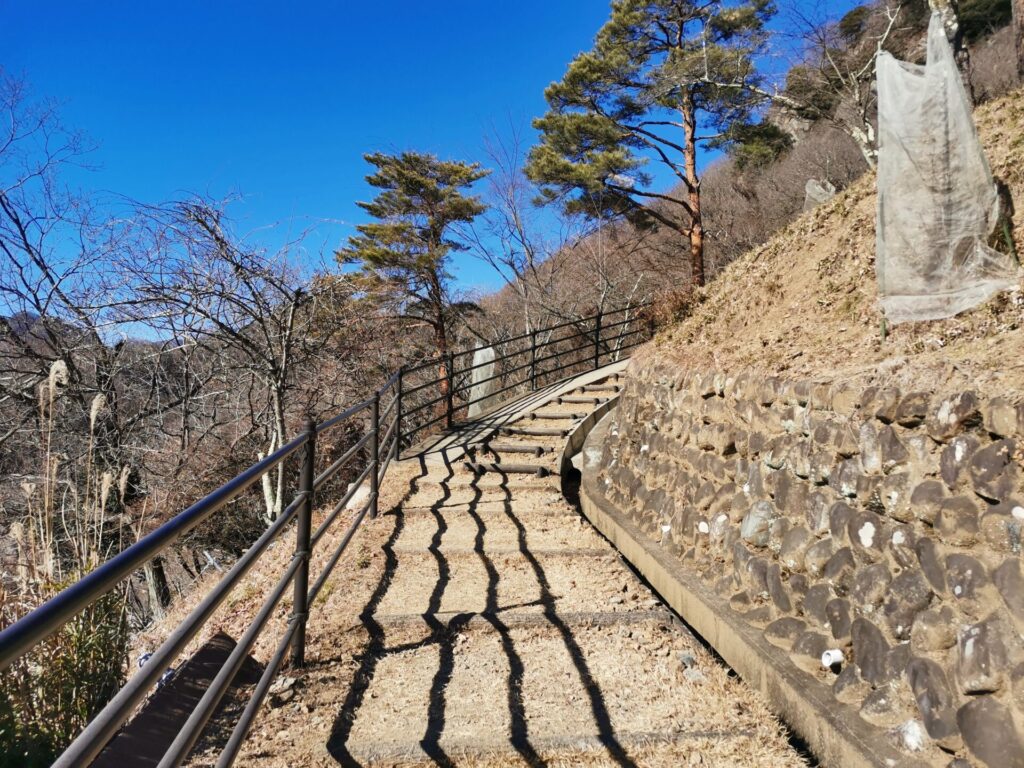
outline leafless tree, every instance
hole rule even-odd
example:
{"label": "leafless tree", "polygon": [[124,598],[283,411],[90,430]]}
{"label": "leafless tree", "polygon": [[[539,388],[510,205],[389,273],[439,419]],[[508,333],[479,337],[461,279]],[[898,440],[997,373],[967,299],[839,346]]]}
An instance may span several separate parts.
{"label": "leafless tree", "polygon": [[[337,289],[342,283],[322,284],[321,290],[312,293],[307,287],[308,276],[294,265],[293,244],[273,253],[249,246],[231,232],[223,204],[194,198],[161,206],[139,206],[137,225],[147,232],[146,245],[125,250],[117,266],[132,284],[133,298],[121,307],[128,317],[153,329],[160,337],[176,339],[180,345],[197,344],[220,364],[220,379],[230,391],[230,412],[236,420],[233,439],[247,443],[255,433],[262,436],[259,455],[266,455],[280,447],[294,427],[296,405],[308,412],[311,402],[293,403],[293,399],[310,393],[299,385],[298,375],[342,327],[322,304],[329,303],[325,284]],[[264,487],[267,520],[274,519],[282,511],[285,492],[285,468],[282,464]]]}
{"label": "leafless tree", "polygon": [[525,176],[523,168],[526,158],[521,130],[510,120],[506,136],[494,130],[485,140],[485,148],[493,170],[487,180],[486,200],[488,209],[473,226],[465,228],[464,237],[471,245],[471,253],[492,267],[506,285],[506,290],[516,297],[524,331],[529,332],[543,323],[543,318],[550,314],[550,293],[558,277],[558,266],[551,258],[593,229],[582,217],[565,215],[551,206],[538,207],[539,188]]}
{"label": "leafless tree", "polygon": [[87,423],[99,397],[104,415],[94,454],[117,471],[137,461],[139,445],[150,441],[152,424],[193,397],[212,374],[208,369],[199,373],[188,350],[170,342],[137,340],[117,310],[125,297],[123,280],[116,274],[114,254],[125,246],[128,230],[113,223],[90,199],[70,191],[62,182],[61,170],[80,161],[87,148],[81,137],[63,128],[52,106],[31,102],[22,83],[6,77],[0,80],[0,104],[5,132],[0,144],[0,407],[7,418],[0,432],[0,448],[17,457],[38,429],[38,391],[58,363],[67,374],[60,401],[69,418],[60,420],[79,435],[67,434],[61,448],[71,460],[85,451],[80,426]]}
{"label": "leafless tree", "polygon": [[804,59],[789,69],[785,87],[776,89],[770,96],[775,104],[801,118],[813,121],[828,120],[854,139],[869,167],[874,168],[877,155],[875,122],[876,116],[876,93],[874,85],[877,56],[884,50],[902,50],[908,37],[919,40],[921,28],[919,13],[912,15],[900,4],[886,1],[857,8],[841,19],[819,18],[803,7],[794,5],[791,12]]}
{"label": "leafless tree", "polygon": [[[471,253],[494,269],[506,286],[496,294],[478,299],[487,312],[470,320],[481,329],[476,335],[492,341],[640,302],[655,289],[656,274],[649,270],[653,243],[658,239],[654,229],[638,230],[623,222],[611,223],[566,214],[552,205],[538,207],[539,188],[522,172],[526,154],[522,148],[522,133],[512,124],[504,136],[495,131],[485,142],[492,169],[485,195],[489,208],[479,221],[464,231],[464,239],[472,245]],[[668,262],[674,265],[679,261],[676,253]]]}

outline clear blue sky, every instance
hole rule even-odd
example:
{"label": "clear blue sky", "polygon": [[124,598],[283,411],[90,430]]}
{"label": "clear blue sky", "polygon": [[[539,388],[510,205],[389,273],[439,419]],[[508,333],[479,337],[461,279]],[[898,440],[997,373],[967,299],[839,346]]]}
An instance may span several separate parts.
{"label": "clear blue sky", "polygon": [[[524,127],[544,110],[543,88],[561,77],[573,55],[590,47],[595,33],[608,16],[607,0],[384,0],[380,2],[240,2],[183,0],[175,3],[0,0],[0,62],[10,74],[26,77],[36,96],[58,99],[66,124],[84,131],[99,145],[91,160],[99,169],[74,181],[87,188],[117,192],[147,202],[165,201],[193,191],[219,196],[237,192],[245,197],[232,211],[243,232],[277,224],[279,229],[257,235],[273,245],[319,221],[315,241],[332,251],[363,217],[353,202],[369,198],[363,152],[417,149],[452,158],[486,161],[481,142],[486,132],[513,122]],[[463,286],[496,284],[488,268],[468,257],[459,264],[458,280]]]}
{"label": "clear blue sky", "polygon": [[[543,90],[591,40],[608,13],[602,0],[472,0],[286,3],[276,2],[15,2],[0,0],[0,61],[11,74],[26,76],[35,95],[58,99],[65,122],[84,131],[100,146],[90,159],[100,168],[80,181],[85,186],[117,192],[143,201],[165,201],[190,190],[221,196],[236,191],[246,198],[232,209],[245,231],[276,223],[297,232],[323,218],[344,222],[317,228],[329,248],[339,245],[361,213],[353,201],[369,198],[363,152],[417,149],[453,158],[483,160],[482,135],[513,120],[524,125],[544,110]],[[494,281],[487,267],[466,258],[458,278],[463,285]]]}

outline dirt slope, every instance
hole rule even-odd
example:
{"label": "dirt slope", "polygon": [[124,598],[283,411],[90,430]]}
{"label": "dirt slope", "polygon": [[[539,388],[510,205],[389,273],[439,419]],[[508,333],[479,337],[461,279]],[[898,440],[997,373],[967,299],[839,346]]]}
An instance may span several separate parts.
{"label": "dirt slope", "polygon": [[[999,295],[974,310],[944,321],[905,324],[891,328],[883,344],[875,269],[875,176],[870,173],[834,199],[803,215],[763,246],[738,259],[697,296],[689,316],[663,332],[634,359],[634,366],[654,356],[676,360],[682,365],[732,371],[744,369],[796,377],[863,378],[921,389],[948,389],[967,386],[1017,395],[1024,387],[1024,298],[1019,290]],[[1024,251],[1024,89],[979,107],[974,117],[994,175],[1006,183],[1017,203],[1015,240]]]}

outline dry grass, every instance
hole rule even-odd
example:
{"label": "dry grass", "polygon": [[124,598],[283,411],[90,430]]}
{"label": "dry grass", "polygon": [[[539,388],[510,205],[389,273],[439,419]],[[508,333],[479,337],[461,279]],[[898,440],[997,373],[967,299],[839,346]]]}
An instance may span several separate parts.
{"label": "dry grass", "polygon": [[[867,378],[915,389],[977,387],[1000,392],[1020,392],[1024,380],[1024,300],[1020,291],[998,296],[971,311],[944,321],[895,325],[883,344],[875,271],[875,178],[871,173],[837,197],[800,217],[764,245],[732,263],[713,283],[699,293],[688,317],[660,334],[634,358],[633,366],[655,357],[674,360],[687,368],[743,369],[795,377]],[[1007,184],[1015,200],[1024,201],[1024,91],[1020,90],[978,108],[975,120],[994,175]],[[1024,205],[1018,204],[1014,235],[1019,247],[1024,244]]]}

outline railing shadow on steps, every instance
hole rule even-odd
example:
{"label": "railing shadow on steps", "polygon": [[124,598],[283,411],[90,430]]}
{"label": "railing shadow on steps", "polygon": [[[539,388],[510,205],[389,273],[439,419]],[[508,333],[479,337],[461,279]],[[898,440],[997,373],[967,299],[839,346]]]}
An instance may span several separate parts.
{"label": "railing shadow on steps", "polygon": [[[643,303],[539,329],[494,343],[496,372],[483,381],[473,381],[473,371],[489,363],[473,364],[474,349],[400,368],[373,396],[318,424],[307,419],[302,433],[0,632],[0,674],[188,533],[236,500],[282,463],[301,456],[298,486],[292,501],[281,513],[76,738],[53,765],[61,768],[88,765],[132,716],[163,675],[257,561],[295,524],[295,553],[244,633],[161,759],[159,767],[182,765],[201,736],[276,608],[290,588],[294,606],[286,628],[215,764],[220,768],[232,765],[275,677],[289,655],[295,667],[304,665],[307,613],[365,517],[378,513],[379,486],[389,467],[416,438],[438,428],[450,428],[471,406],[489,398],[509,398],[628,357],[629,352],[652,336],[653,324],[643,315]],[[367,482],[370,490],[312,587],[309,570],[314,549]],[[362,421],[365,434],[317,474],[317,440],[326,432]],[[312,522],[317,493],[344,468],[353,473],[357,458],[366,462],[315,531]],[[474,398],[473,385],[497,381],[498,387]]]}
{"label": "railing shadow on steps", "polygon": [[[457,764],[442,743],[448,706],[447,690],[455,672],[455,644],[460,633],[476,619],[486,622],[497,635],[508,666],[506,704],[509,715],[508,743],[526,765],[541,768],[549,764],[532,742],[523,691],[527,667],[514,641],[514,628],[505,623],[503,613],[518,608],[539,607],[543,621],[557,632],[587,697],[597,732],[597,742],[606,750],[609,760],[620,768],[638,768],[615,735],[605,698],[569,622],[559,614],[556,596],[540,560],[527,545],[527,527],[513,509],[509,475],[499,472],[500,482],[492,487],[504,495],[502,515],[515,527],[518,550],[531,568],[540,596],[532,601],[501,605],[498,594],[499,573],[485,546],[486,525],[479,508],[484,495],[477,476],[468,483],[474,497],[467,503],[465,513],[477,527],[472,548],[488,577],[483,611],[451,614],[446,622],[438,617],[444,596],[451,579],[451,567],[440,545],[448,527],[442,512],[457,473],[445,454],[441,457],[446,475],[439,481],[440,495],[427,509],[436,526],[427,551],[433,556],[439,573],[422,616],[430,632],[420,640],[388,646],[383,625],[377,621],[376,612],[392,585],[398,566],[395,546],[405,526],[402,511],[396,511],[392,531],[384,547],[386,564],[377,586],[360,615],[370,635],[362,651],[355,656],[359,663],[333,726],[327,749],[340,766],[355,768],[365,764],[348,750],[348,740],[380,664],[386,658],[427,647],[437,648],[438,660],[429,691],[425,729],[418,742],[425,758],[434,764],[450,768]],[[419,479],[429,476],[427,466],[421,454]],[[391,760],[393,756],[385,751],[380,758]]]}

